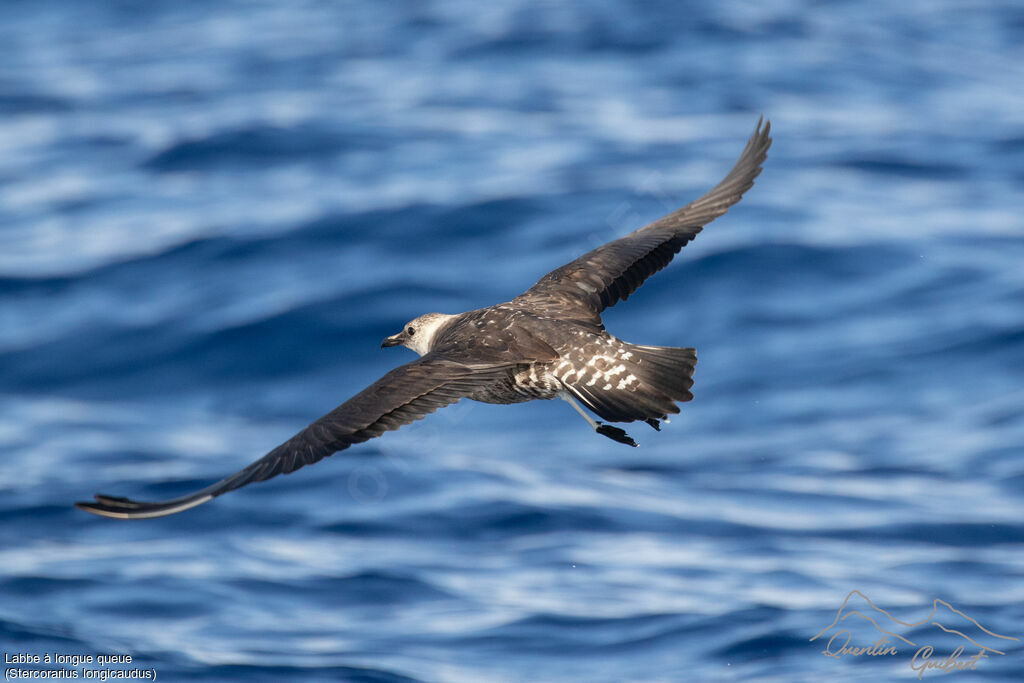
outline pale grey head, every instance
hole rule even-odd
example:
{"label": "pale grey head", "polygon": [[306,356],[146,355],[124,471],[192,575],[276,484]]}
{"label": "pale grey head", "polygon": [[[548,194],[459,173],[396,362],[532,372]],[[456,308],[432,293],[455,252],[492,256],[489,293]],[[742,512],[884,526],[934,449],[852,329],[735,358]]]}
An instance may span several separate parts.
{"label": "pale grey head", "polygon": [[423,356],[431,351],[437,333],[454,315],[438,313],[427,313],[408,322],[400,333],[385,338],[382,343],[382,348],[401,345],[415,351],[418,355]]}

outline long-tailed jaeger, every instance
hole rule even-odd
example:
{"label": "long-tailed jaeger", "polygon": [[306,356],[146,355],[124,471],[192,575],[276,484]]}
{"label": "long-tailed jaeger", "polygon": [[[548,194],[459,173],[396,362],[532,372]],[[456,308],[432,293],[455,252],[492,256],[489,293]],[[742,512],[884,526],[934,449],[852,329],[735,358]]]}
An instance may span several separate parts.
{"label": "long-tailed jaeger", "polygon": [[159,517],[184,511],[240,487],[294,471],[347,448],[408,424],[463,398],[499,405],[559,397],[574,407],[597,433],[632,446],[637,445],[623,429],[592,419],[579,403],[607,422],[645,421],[657,430],[670,413],[680,412],[674,402],[691,401],[692,374],[696,363],[695,349],[636,345],[622,341],[606,332],[600,313],[632,294],[646,279],[661,269],[711,221],[725,213],[754,184],[771,144],[770,123],[760,121],[734,167],[718,185],[698,199],[659,220],[597,248],[544,276],[523,294],[507,302],[458,314],[428,313],[408,322],[400,332],[383,340],[382,347],[405,346],[420,355],[419,359],[397,368],[240,471],[195,493],[162,502],[140,502],[120,497],[95,495],[95,502],[76,502],[78,508],[103,516],[130,519]]}

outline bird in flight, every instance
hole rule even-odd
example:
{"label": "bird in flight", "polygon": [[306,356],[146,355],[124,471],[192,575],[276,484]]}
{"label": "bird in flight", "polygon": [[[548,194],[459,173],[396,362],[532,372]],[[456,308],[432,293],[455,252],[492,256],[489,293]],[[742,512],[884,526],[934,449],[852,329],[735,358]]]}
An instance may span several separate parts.
{"label": "bird in flight", "polygon": [[[161,517],[193,508],[229,491],[310,465],[337,452],[410,423],[463,398],[499,404],[559,398],[573,406],[597,433],[633,447],[637,443],[621,428],[607,423],[643,421],[657,429],[669,413],[679,413],[676,403],[691,400],[692,375],[696,362],[695,349],[637,345],[623,341],[606,332],[600,313],[621,300],[626,300],[646,279],[669,264],[673,257],[710,222],[725,213],[754,184],[771,144],[770,122],[760,120],[734,167],[718,185],[698,199],[659,220],[597,248],[544,276],[523,294],[507,302],[458,314],[428,313],[408,322],[401,331],[383,340],[382,347],[406,346],[421,357],[392,371],[245,468],[197,492],[157,503],[97,494],[94,501],[75,503],[78,508],[107,517],[129,519]],[[580,404],[603,420],[592,419]]]}

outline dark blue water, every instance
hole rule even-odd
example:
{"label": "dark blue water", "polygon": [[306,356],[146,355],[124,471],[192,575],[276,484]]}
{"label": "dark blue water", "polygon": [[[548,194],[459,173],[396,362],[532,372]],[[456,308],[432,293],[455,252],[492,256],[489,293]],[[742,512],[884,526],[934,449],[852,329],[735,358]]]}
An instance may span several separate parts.
{"label": "dark blue water", "polygon": [[[912,679],[911,656],[827,658],[812,641],[853,589],[909,623],[925,618],[935,599],[946,600],[993,632],[1024,639],[1024,13],[1018,2],[504,3],[221,2],[115,3],[3,2],[0,12],[0,642],[5,653],[128,654],[163,680],[543,681]],[[506,407],[463,403],[299,473],[241,490],[180,516],[132,524],[93,517],[70,506],[98,491],[154,500],[191,491],[240,468],[413,354],[379,348],[380,340],[423,311],[457,312],[509,299],[556,266],[697,196],[724,176],[762,112],[771,118],[776,140],[756,188],[605,322],[629,342],[698,347],[695,400],[659,434],[634,424],[635,451],[592,434],[566,404],[542,402]],[[1024,646],[1004,639],[1004,650],[954,679],[1014,680],[1024,669]],[[923,632],[916,639],[952,651],[956,642]]]}

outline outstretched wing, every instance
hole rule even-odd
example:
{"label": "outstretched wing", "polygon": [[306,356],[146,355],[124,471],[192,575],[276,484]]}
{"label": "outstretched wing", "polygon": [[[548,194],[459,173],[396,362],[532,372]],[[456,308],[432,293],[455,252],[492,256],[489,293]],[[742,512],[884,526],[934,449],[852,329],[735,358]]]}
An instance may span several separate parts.
{"label": "outstretched wing", "polygon": [[229,491],[310,465],[334,453],[415,421],[474,392],[508,372],[508,365],[474,366],[428,355],[393,370],[365,390],[314,422],[249,466],[220,481],[192,494],[161,502],[141,502],[119,497],[97,494],[94,502],[78,502],[76,507],[103,516],[127,519],[153,518],[172,514],[197,506]]}
{"label": "outstretched wing", "polygon": [[551,317],[600,325],[600,312],[622,300],[626,300],[646,279],[666,266],[680,249],[697,235],[707,223],[724,214],[752,185],[759,174],[771,143],[770,122],[760,120],[734,168],[714,189],[682,208],[622,238],[608,243],[549,273],[523,294],[512,301],[513,305]]}

